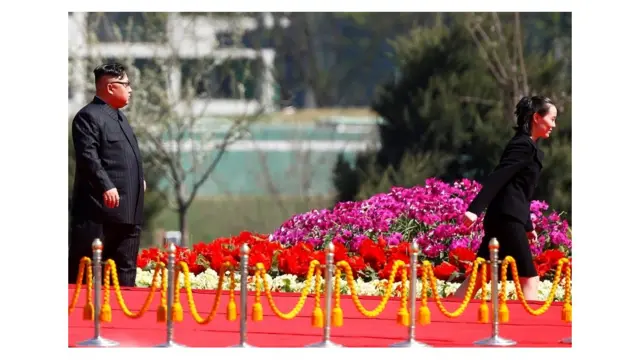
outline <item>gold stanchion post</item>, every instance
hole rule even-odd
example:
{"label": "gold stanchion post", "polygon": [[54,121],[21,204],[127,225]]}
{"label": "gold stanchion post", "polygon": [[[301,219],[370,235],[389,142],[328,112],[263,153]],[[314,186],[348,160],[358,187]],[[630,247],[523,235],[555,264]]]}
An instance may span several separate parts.
{"label": "gold stanchion post", "polygon": [[414,241],[411,246],[410,269],[410,324],[408,328],[408,340],[398,343],[392,344],[391,347],[431,347],[431,346],[417,341],[415,338],[416,308],[417,278],[417,261],[419,249],[418,244]]}
{"label": "gold stanchion post", "polygon": [[330,340],[331,312],[331,303],[333,283],[334,261],[334,255],[335,247],[333,243],[329,243],[326,248],[325,283],[325,290],[324,294],[325,298],[325,316],[323,336],[323,341],[313,344],[307,346],[309,347],[332,348],[338,347],[342,347],[342,345],[335,343]]}
{"label": "gold stanchion post", "polygon": [[166,342],[155,346],[156,347],[161,347],[165,348],[170,347],[184,347],[184,345],[174,342],[173,337],[173,306],[175,290],[173,285],[177,286],[178,280],[175,276],[176,247],[173,242],[169,242],[169,252],[167,264],[168,279],[167,280],[167,314],[166,318],[167,326],[166,325],[167,333],[167,338]]}
{"label": "gold stanchion post", "polygon": [[248,348],[254,346],[247,344],[247,305],[248,269],[249,247],[246,243],[242,244],[240,251],[241,253],[241,262],[240,266],[241,276],[241,293],[240,316],[240,343],[232,347],[239,347]]}
{"label": "gold stanchion post", "polygon": [[94,337],[90,339],[78,343],[77,346],[86,347],[113,347],[119,345],[118,342],[103,338],[100,333],[101,290],[102,270],[102,254],[103,246],[100,239],[95,239],[92,244],[93,256],[93,273],[94,277],[93,279],[94,311]]}
{"label": "gold stanchion post", "polygon": [[[499,307],[498,298],[499,264],[500,264],[499,257],[499,243],[496,238],[492,238],[489,243],[491,270],[492,268],[491,277],[491,287],[492,317],[492,333],[490,337],[474,342],[474,345],[487,346],[511,346],[516,344],[516,342],[499,336]],[[502,284],[501,286],[506,286],[506,284]],[[474,286],[474,284],[470,284],[470,286]]]}

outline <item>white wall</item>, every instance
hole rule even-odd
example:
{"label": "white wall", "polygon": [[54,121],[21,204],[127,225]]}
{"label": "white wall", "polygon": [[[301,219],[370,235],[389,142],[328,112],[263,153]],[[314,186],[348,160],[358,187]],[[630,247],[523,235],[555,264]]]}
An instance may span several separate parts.
{"label": "white wall", "polygon": [[[253,59],[261,56],[266,67],[266,72],[262,75],[261,98],[257,100],[205,99],[194,101],[193,110],[207,108],[203,115],[219,115],[226,116],[252,114],[260,110],[268,112],[273,111],[274,85],[273,71],[275,52],[272,48],[258,50],[242,48],[217,48],[216,32],[229,31],[235,26],[250,31],[258,26],[256,19],[247,18],[231,22],[225,19],[214,19],[202,16],[194,21],[175,13],[169,14],[167,25],[168,42],[164,44],[150,43],[106,43],[88,44],[87,39],[87,13],[74,12],[69,17],[68,35],[69,57],[72,64],[72,70],[70,74],[71,94],[69,101],[69,113],[74,113],[90,100],[83,86],[88,77],[86,59],[90,57],[107,58],[105,57],[160,58],[175,54],[176,48],[181,59],[202,58],[202,54],[219,59],[232,58],[244,58]],[[166,91],[180,96],[181,70],[176,66],[170,69],[171,88]]]}

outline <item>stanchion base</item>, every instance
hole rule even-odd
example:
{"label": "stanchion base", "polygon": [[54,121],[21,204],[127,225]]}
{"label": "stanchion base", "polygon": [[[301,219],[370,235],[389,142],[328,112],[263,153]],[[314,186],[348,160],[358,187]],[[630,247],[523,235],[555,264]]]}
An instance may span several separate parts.
{"label": "stanchion base", "polygon": [[325,340],[327,341],[322,341],[318,343],[307,345],[306,347],[326,348],[338,348],[343,347],[342,345],[335,343],[329,340]]}
{"label": "stanchion base", "polygon": [[114,347],[119,345],[119,343],[115,341],[103,338],[104,337],[99,336],[94,338],[77,343],[76,346],[83,347]]}
{"label": "stanchion base", "polygon": [[154,346],[154,347],[159,348],[176,348],[187,347],[184,345],[180,344],[173,341],[170,341],[168,342]]}
{"label": "stanchion base", "polygon": [[517,343],[513,340],[507,339],[496,335],[497,336],[491,336],[491,337],[474,342],[474,345],[483,346],[512,346],[516,344]]}
{"label": "stanchion base", "polygon": [[561,340],[560,339],[560,343],[567,344],[572,344],[572,338],[570,337],[566,338],[565,338]]}
{"label": "stanchion base", "polygon": [[256,346],[250,345],[245,342],[244,342],[232,346],[230,347],[237,348],[253,348]]}
{"label": "stanchion base", "polygon": [[406,347],[410,348],[425,347],[432,347],[430,345],[416,341],[415,339],[411,339],[406,341],[392,344],[391,343],[390,347]]}

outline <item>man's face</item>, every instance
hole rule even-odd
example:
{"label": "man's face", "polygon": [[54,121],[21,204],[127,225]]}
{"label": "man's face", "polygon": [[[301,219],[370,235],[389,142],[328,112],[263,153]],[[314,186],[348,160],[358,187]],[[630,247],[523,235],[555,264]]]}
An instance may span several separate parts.
{"label": "man's face", "polygon": [[113,78],[109,78],[107,81],[107,90],[110,95],[115,106],[121,108],[127,105],[131,96],[132,90],[127,74],[125,73],[121,79]]}

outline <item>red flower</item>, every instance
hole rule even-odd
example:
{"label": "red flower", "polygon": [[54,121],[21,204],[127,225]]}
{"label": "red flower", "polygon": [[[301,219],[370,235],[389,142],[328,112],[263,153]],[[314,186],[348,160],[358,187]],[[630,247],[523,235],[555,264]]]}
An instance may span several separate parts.
{"label": "red flower", "polygon": [[159,262],[160,260],[160,254],[161,256],[159,249],[155,248],[152,248],[148,249],[143,249],[139,254],[137,260],[137,267],[144,268],[150,264],[150,262]]}
{"label": "red flower", "polygon": [[448,262],[444,262],[434,267],[433,270],[434,276],[438,279],[446,281],[450,281],[450,279],[454,273],[455,273],[458,268],[454,265],[453,265]]}
{"label": "red flower", "polygon": [[466,264],[473,264],[476,258],[476,254],[468,248],[459,247],[454,249],[449,252],[449,262],[453,265],[458,267],[463,266]]}
{"label": "red flower", "polygon": [[299,242],[292,247],[283,250],[278,257],[278,267],[281,272],[287,274],[291,274],[299,276],[306,276],[311,260],[313,260],[312,255],[312,246],[306,243]]}
{"label": "red flower", "polygon": [[378,245],[382,248],[384,249],[385,248],[387,243],[383,236],[379,236],[378,239]]}
{"label": "red flower", "polygon": [[200,259],[200,255],[195,252],[189,252],[184,254],[184,256],[178,261],[183,261],[188,264],[189,271],[197,275],[206,270],[206,268],[203,262],[205,262]]}
{"label": "red flower", "polygon": [[340,261],[347,260],[349,259],[348,253],[346,247],[341,243],[334,242],[334,263],[336,263]]}
{"label": "red flower", "polygon": [[541,254],[536,257],[534,261],[535,266],[539,277],[543,277],[551,271],[555,272],[558,265],[558,261],[566,256],[566,254],[559,250],[554,249],[550,249],[545,251]]}
{"label": "red flower", "polygon": [[258,263],[262,263],[264,265],[265,269],[269,270],[272,266],[272,257],[267,253],[254,251],[250,251],[248,262],[249,266],[248,273],[250,275],[255,275],[255,268]]}
{"label": "red flower", "polygon": [[[262,263],[268,271],[273,269],[280,273],[306,277],[311,260],[316,260],[324,265],[327,253],[322,249],[314,249],[312,245],[303,242],[284,248],[280,243],[270,241],[266,235],[244,231],[235,236],[218,238],[209,243],[201,242],[193,245],[191,249],[182,247],[176,247],[176,260],[186,262],[190,272],[196,275],[209,268],[219,271],[224,264],[229,264],[238,270],[241,258],[240,250],[243,244],[249,245],[249,274],[253,275],[257,264]],[[341,243],[335,242],[334,262],[346,261],[351,267],[354,277],[376,275],[382,279],[388,279],[395,260],[402,260],[406,265],[410,264],[410,242],[401,242],[396,246],[390,246],[381,235],[377,240],[365,239],[356,253],[351,252]],[[435,278],[447,281],[459,281],[464,276],[468,277],[471,273],[476,256],[469,248],[457,248],[450,251],[446,261],[434,267]],[[545,276],[556,269],[559,259],[567,256],[560,250],[547,250],[535,259],[536,268],[540,276]],[[137,266],[143,268],[149,267],[154,262],[167,263],[167,246],[160,248],[142,249],[137,259]],[[401,281],[402,269],[398,269],[394,281]],[[422,274],[422,267],[416,272],[419,278]]]}
{"label": "red flower", "polygon": [[375,243],[369,239],[365,239],[362,243],[360,247],[359,252],[363,259],[365,263],[371,267],[375,271],[379,271],[384,268],[387,262],[387,258],[384,250],[380,245]]}
{"label": "red flower", "polygon": [[[383,269],[379,270],[377,274],[379,279],[389,279],[390,274],[391,276],[391,271],[393,267],[393,262],[387,262],[387,263]],[[398,268],[394,279],[391,280],[394,282],[401,281],[402,279],[401,274],[402,268]]]}
{"label": "red flower", "polygon": [[346,259],[346,260],[351,268],[354,275],[354,277],[356,277],[358,272],[363,270],[366,266],[366,265],[362,257],[355,255],[357,256],[350,257]]}

